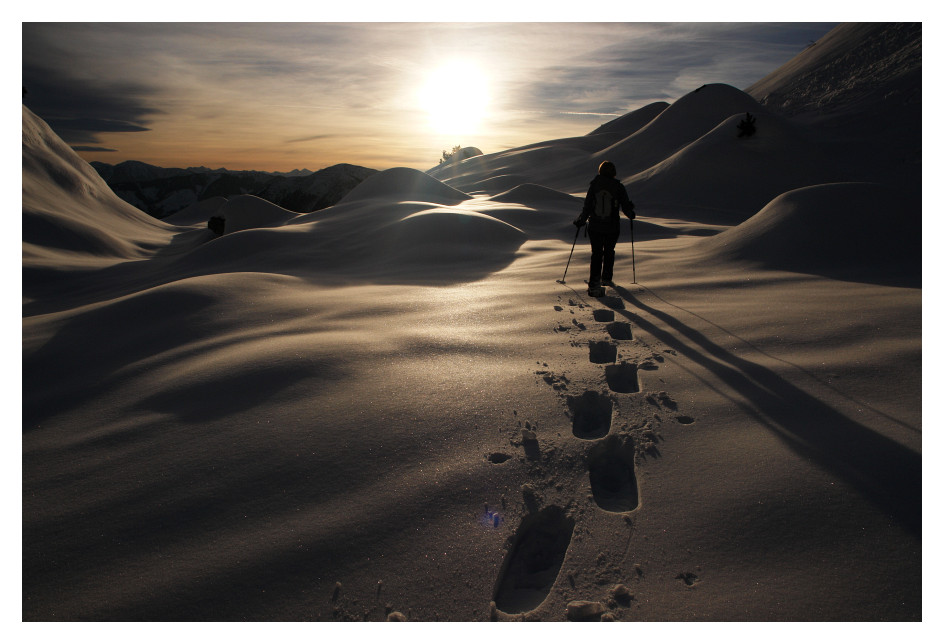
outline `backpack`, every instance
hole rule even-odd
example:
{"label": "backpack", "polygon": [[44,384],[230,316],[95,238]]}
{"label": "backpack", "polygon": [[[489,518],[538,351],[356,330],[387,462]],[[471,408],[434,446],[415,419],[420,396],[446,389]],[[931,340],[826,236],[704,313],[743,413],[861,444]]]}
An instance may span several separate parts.
{"label": "backpack", "polygon": [[618,203],[610,191],[603,189],[596,191],[593,217],[603,221],[609,221],[611,217],[617,213]]}

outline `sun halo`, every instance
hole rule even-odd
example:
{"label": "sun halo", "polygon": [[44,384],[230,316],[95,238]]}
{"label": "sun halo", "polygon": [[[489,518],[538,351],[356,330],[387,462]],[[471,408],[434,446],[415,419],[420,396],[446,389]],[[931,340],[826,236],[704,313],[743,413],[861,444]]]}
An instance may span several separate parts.
{"label": "sun halo", "polygon": [[477,133],[487,115],[490,100],[488,79],[481,67],[472,61],[458,59],[448,61],[431,70],[420,90],[418,98],[419,105],[427,114],[430,126],[437,134],[454,136],[473,135]]}

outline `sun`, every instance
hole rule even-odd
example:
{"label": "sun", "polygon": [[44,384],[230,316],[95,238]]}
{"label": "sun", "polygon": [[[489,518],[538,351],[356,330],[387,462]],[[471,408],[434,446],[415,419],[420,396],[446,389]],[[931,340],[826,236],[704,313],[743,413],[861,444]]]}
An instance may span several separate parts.
{"label": "sun", "polygon": [[442,64],[431,71],[419,91],[418,104],[427,114],[431,128],[439,134],[452,136],[473,135],[478,132],[487,114],[490,101],[488,77],[481,67],[471,60],[454,59]]}

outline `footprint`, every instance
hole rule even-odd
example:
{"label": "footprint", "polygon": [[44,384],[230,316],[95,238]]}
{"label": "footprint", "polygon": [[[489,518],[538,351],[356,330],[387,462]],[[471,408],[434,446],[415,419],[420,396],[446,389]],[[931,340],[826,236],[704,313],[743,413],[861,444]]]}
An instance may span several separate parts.
{"label": "footprint", "polygon": [[573,432],[576,437],[584,439],[596,439],[607,435],[611,426],[613,404],[612,399],[595,391],[586,391],[580,396],[567,396],[567,402],[573,421]]}
{"label": "footprint", "polygon": [[511,614],[523,613],[535,609],[546,599],[558,576],[573,534],[575,521],[564,513],[563,509],[557,506],[550,506],[538,512],[527,515],[516,533],[513,546],[506,558],[496,587],[495,598],[496,607],[503,612]]}
{"label": "footprint", "polygon": [[608,387],[612,391],[619,393],[635,393],[640,391],[640,387],[638,377],[637,365],[623,362],[619,364],[605,366],[605,375]]}
{"label": "footprint", "polygon": [[626,322],[614,322],[607,325],[606,329],[611,338],[618,340],[632,340],[633,338],[631,325]]}
{"label": "footprint", "polygon": [[650,394],[646,396],[646,400],[651,404],[657,407],[661,407],[673,411],[678,411],[678,404],[664,391],[654,395]]}
{"label": "footprint", "polygon": [[634,466],[635,447],[632,438],[612,436],[593,446],[589,452],[587,458],[591,488],[594,500],[601,509],[611,512],[628,512],[636,509],[639,505],[638,486]]}
{"label": "footprint", "polygon": [[607,309],[595,309],[593,313],[594,320],[598,322],[612,322],[614,319],[614,311]]}
{"label": "footprint", "polygon": [[612,309],[619,310],[626,309],[623,300],[618,296],[605,296],[598,299],[602,303]]}
{"label": "footprint", "polygon": [[692,572],[683,572],[678,574],[675,578],[684,582],[686,586],[692,586],[698,583],[699,578],[698,575]]}
{"label": "footprint", "polygon": [[591,363],[599,364],[606,363],[611,363],[615,362],[617,355],[617,345],[606,341],[589,341],[589,358]]}
{"label": "footprint", "polygon": [[538,370],[534,373],[542,377],[543,381],[550,386],[556,391],[566,390],[569,383],[569,379],[565,375],[561,374],[559,375],[547,370]]}
{"label": "footprint", "polygon": [[678,406],[675,400],[670,397],[665,391],[657,393],[659,403],[665,408],[674,411],[678,409]]}
{"label": "footprint", "polygon": [[490,454],[487,458],[487,460],[494,464],[500,464],[505,462],[509,460],[511,456],[507,454],[499,452]]}
{"label": "footprint", "polygon": [[676,417],[677,422],[683,425],[687,425],[695,423],[694,418],[686,415],[680,415]]}

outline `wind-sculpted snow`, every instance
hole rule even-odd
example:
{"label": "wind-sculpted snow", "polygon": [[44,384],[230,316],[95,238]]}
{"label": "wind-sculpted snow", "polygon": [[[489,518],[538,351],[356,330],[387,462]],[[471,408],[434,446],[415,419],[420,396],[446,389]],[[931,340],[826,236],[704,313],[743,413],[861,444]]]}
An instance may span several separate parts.
{"label": "wind-sculpted snow", "polygon": [[[425,173],[403,167],[375,173],[334,206],[299,214],[250,195],[199,203],[161,223],[115,198],[93,171],[33,115],[23,110],[22,618],[27,621],[555,621],[921,621],[922,356],[920,191],[902,192],[894,181],[862,181],[863,161],[824,142],[830,133],[764,112],[733,87],[708,85],[667,107],[652,105],[590,133],[477,156]],[[607,147],[639,216],[631,226],[624,218],[612,283],[599,298],[586,294],[589,241],[571,224]],[[757,117],[757,133],[739,139],[736,124],[747,110]],[[887,151],[920,160],[920,149],[904,138]],[[222,236],[207,227],[213,216],[226,220]],[[867,144],[876,133],[848,127]]]}
{"label": "wind-sculpted snow", "polygon": [[[484,191],[491,194],[507,191],[523,183],[535,183],[568,193],[584,189],[602,161],[609,160],[616,164],[618,176],[625,178],[652,168],[710,132],[733,115],[756,114],[767,115],[766,110],[747,94],[729,85],[709,84],[686,94],[667,107],[661,102],[643,107],[602,126],[587,136],[548,141],[472,158],[443,168],[433,168],[427,173],[465,192]],[[678,176],[672,191],[684,193],[686,189],[684,176]]]}
{"label": "wind-sculpted snow", "polygon": [[[141,257],[150,249],[167,243],[174,229],[146,215],[115,196],[97,173],[70,148],[40,119],[24,106],[22,110],[23,132],[22,202],[23,206],[23,265],[25,270],[53,265],[63,266],[68,263],[77,269],[83,264]],[[68,251],[56,260],[50,259],[49,252],[53,249]]]}
{"label": "wind-sculpted snow", "polygon": [[582,206],[582,199],[541,185],[525,183],[490,198],[494,201],[516,203],[529,203],[535,201],[543,201],[552,200],[565,206],[578,208]]}
{"label": "wind-sculpted snow", "polygon": [[720,123],[735,114],[766,112],[752,97],[737,89],[725,84],[710,84],[695,90],[683,96],[663,111],[645,126],[630,136],[594,154],[592,159],[598,164],[604,160],[613,161],[622,177],[628,177],[657,164],[713,129]]}
{"label": "wind-sculpted snow", "polygon": [[544,179],[563,174],[570,175],[573,165],[586,159],[599,146],[590,141],[590,149],[586,149],[587,137],[547,142],[469,159],[441,169],[431,169],[428,174],[452,186],[467,192],[480,191],[492,194],[506,191],[524,183],[544,183]]}
{"label": "wind-sculpted snow", "polygon": [[367,178],[343,198],[340,203],[346,203],[367,199],[387,199],[427,201],[454,205],[469,198],[468,195],[448,186],[424,173],[413,169],[400,167],[382,171]]}
{"label": "wind-sculpted snow", "polygon": [[667,104],[661,102],[645,106],[611,121],[585,136],[565,138],[525,145],[499,152],[473,157],[457,163],[430,168],[428,174],[456,188],[468,191],[482,191],[493,194],[509,190],[521,184],[534,183],[545,185],[568,192],[584,182],[583,175],[593,163],[592,155],[642,128],[666,108]]}
{"label": "wind-sculpted snow", "polygon": [[253,228],[274,227],[284,224],[298,215],[297,213],[287,210],[258,197],[248,195],[244,195],[227,200],[220,208],[211,215],[225,218],[225,233],[228,234]]}
{"label": "wind-sculpted snow", "polygon": [[900,82],[910,76],[921,73],[921,24],[851,23],[841,25],[797,55],[793,60],[748,87],[745,91],[765,105],[791,116],[804,113],[813,118],[842,116],[843,107],[858,107],[858,103],[881,95],[883,102],[896,102],[918,88],[912,81],[903,86]]}
{"label": "wind-sculpted snow", "polygon": [[700,242],[696,247],[708,257],[732,260],[747,260],[773,269],[835,273],[844,271],[852,275],[879,277],[889,273],[897,279],[904,275],[907,282],[913,284],[920,274],[921,230],[920,212],[914,199],[883,186],[869,183],[835,183],[805,187],[786,192],[774,199],[755,215],[740,225]]}
{"label": "wind-sculpted snow", "polygon": [[[170,220],[185,227],[175,227],[149,217],[113,196],[96,172],[75,155],[41,121],[24,110],[24,255],[25,295],[40,295],[63,266],[80,267],[90,272],[104,270],[121,279],[84,277],[85,271],[71,273],[65,278],[75,292],[125,294],[190,276],[253,271],[301,276],[318,281],[358,280],[439,282],[482,277],[508,264],[528,234],[488,212],[514,210],[507,204],[485,202],[457,208],[470,197],[416,170],[400,167],[370,176],[337,206],[306,214],[291,212],[252,195],[206,201],[175,214]],[[218,236],[206,228],[211,217],[224,219],[224,235]],[[149,258],[145,261],[118,267],[121,260]],[[568,220],[564,215],[557,220],[562,228]],[[143,248],[146,239],[152,249]]]}
{"label": "wind-sculpted snow", "polygon": [[587,135],[591,137],[599,134],[618,135],[622,139],[634,134],[647,125],[670,105],[664,101],[659,101],[645,106],[605,123]]}
{"label": "wind-sculpted snow", "polygon": [[469,245],[486,247],[506,244],[510,240],[521,244],[525,233],[517,228],[488,215],[469,210],[441,207],[435,207],[414,213],[380,228],[376,232],[377,236],[391,239],[393,243],[406,246],[407,252],[416,252],[426,247],[435,246],[449,247],[454,250]]}
{"label": "wind-sculpted snow", "polygon": [[200,201],[162,219],[163,222],[173,225],[184,226],[204,225],[227,202],[227,198],[221,196],[217,196],[206,200]]}
{"label": "wind-sculpted snow", "polygon": [[604,134],[619,134],[623,137],[630,136],[645,126],[670,106],[665,101],[659,101],[633,111],[608,122],[589,133],[589,136]]}
{"label": "wind-sculpted snow", "polygon": [[753,214],[773,198],[788,190],[842,179],[842,172],[836,162],[808,131],[779,117],[766,113],[756,116],[757,132],[750,137],[739,137],[738,123],[745,117],[742,113],[732,115],[703,135],[663,161],[625,181],[628,192],[640,204],[691,206],[728,213],[739,212],[745,218]]}

